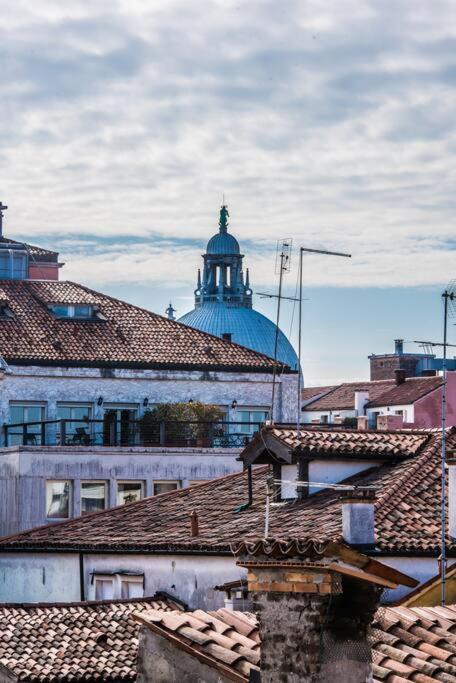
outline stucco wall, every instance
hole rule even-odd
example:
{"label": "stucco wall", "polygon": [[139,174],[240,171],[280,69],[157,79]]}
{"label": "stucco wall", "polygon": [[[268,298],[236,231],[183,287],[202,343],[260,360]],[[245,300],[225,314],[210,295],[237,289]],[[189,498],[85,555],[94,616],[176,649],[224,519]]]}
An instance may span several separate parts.
{"label": "stucco wall", "polygon": [[[148,398],[150,406],[155,403],[195,400],[229,407],[229,420],[236,421],[236,410],[231,409],[232,401],[237,400],[237,410],[247,407],[269,407],[271,402],[272,375],[256,373],[203,372],[193,371],[113,370],[108,372],[113,375],[107,378],[104,370],[89,368],[51,368],[10,366],[11,374],[0,374],[0,425],[9,422],[9,401],[34,401],[46,403],[47,419],[57,418],[57,402],[72,402],[93,403],[93,419],[101,419],[103,415],[103,406],[97,406],[97,400],[101,395],[105,403],[136,404],[141,414],[144,398]],[[278,421],[292,421],[296,419],[297,374],[285,374],[277,377],[275,416]]]}
{"label": "stucco wall", "polygon": [[79,565],[78,555],[62,553],[53,555],[44,553],[0,553],[0,603],[23,602],[67,602],[80,600]]}
{"label": "stucco wall", "polygon": [[126,448],[30,447],[16,447],[8,449],[0,449],[0,536],[48,523],[46,516],[46,480],[71,480],[72,492],[70,504],[71,516],[79,516],[81,512],[80,497],[81,481],[106,481],[108,497],[107,507],[117,506],[116,495],[117,481],[143,481],[145,496],[153,495],[154,481],[179,481],[181,487],[187,487],[191,481],[204,481],[240,471],[243,465],[237,459],[241,449],[219,449],[185,448],[175,450],[168,448]]}
{"label": "stucco wall", "polygon": [[[424,428],[440,426],[441,422],[441,410],[442,392],[440,388],[417,400],[415,404],[415,423],[417,427]],[[449,372],[447,375],[447,405],[446,410],[447,426],[456,425],[456,372]]]}
{"label": "stucco wall", "polygon": [[[415,557],[386,557],[381,557],[377,558],[382,562],[418,580],[422,583],[436,576],[439,572],[439,568],[437,558]],[[394,590],[389,590],[384,593],[382,602],[393,602],[400,599],[406,595],[411,589],[404,586],[400,586]],[[455,560],[449,559],[449,567],[453,564]]]}
{"label": "stucco wall", "polygon": [[[375,466],[380,466],[383,462],[379,460],[374,461],[370,460],[339,460],[335,461],[323,460],[312,460],[309,464],[309,482],[325,483],[337,483],[357,473]],[[318,487],[311,486],[308,493],[313,494],[324,488],[324,486]]]}

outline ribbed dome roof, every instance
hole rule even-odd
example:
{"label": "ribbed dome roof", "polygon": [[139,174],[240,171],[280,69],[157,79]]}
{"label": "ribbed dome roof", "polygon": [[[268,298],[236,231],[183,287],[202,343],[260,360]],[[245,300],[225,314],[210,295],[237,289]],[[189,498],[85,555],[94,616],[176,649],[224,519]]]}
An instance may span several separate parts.
{"label": "ribbed dome roof", "polygon": [[240,249],[239,244],[234,236],[226,232],[219,232],[210,239],[207,245],[207,254],[240,254]]}
{"label": "ribbed dome roof", "polygon": [[[194,309],[180,318],[179,322],[202,331],[221,337],[223,333],[231,333],[231,340],[248,348],[264,353],[270,357],[274,357],[275,331],[275,324],[259,312],[249,308],[237,307],[231,307],[225,303],[206,303],[204,306]],[[286,364],[293,370],[298,370],[298,357],[293,347],[281,330],[279,330],[278,347],[278,360]]]}

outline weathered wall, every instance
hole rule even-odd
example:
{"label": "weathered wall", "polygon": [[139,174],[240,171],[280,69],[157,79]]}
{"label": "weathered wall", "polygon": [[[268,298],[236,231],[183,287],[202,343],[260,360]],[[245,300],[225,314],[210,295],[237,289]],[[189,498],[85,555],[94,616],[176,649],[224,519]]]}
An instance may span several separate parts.
{"label": "weathered wall", "polygon": [[[93,403],[93,419],[101,419],[103,415],[103,406],[97,406],[97,400],[101,395],[106,403],[119,403],[136,404],[140,412],[144,410],[142,406],[144,398],[148,397],[150,406],[156,403],[195,400],[227,406],[230,420],[236,421],[236,410],[231,409],[232,400],[237,400],[237,410],[250,407],[267,409],[271,404],[272,376],[268,374],[256,373],[205,372],[193,371],[115,370],[109,371],[110,377],[104,370],[87,368],[53,368],[10,366],[12,374],[0,374],[0,424],[9,422],[9,401],[33,401],[46,402],[47,419],[57,418],[57,402],[72,402]],[[297,374],[278,376],[277,399],[275,412],[277,421],[296,421]]]}
{"label": "weathered wall", "polygon": [[[309,470],[308,477],[310,482],[327,483],[338,483],[351,476],[362,471],[382,464],[381,460],[371,461],[373,460],[325,460],[312,460],[309,464]],[[318,487],[309,487],[309,494],[313,494],[324,488],[324,486]]]}
{"label": "weathered wall", "polygon": [[370,380],[373,381],[389,379],[394,379],[395,375],[394,371],[397,369],[404,369],[406,373],[406,377],[414,377],[416,373],[416,366],[420,358],[405,354],[392,354],[388,355],[370,356]]}
{"label": "weathered wall", "polygon": [[[415,417],[414,422],[417,427],[424,428],[440,426],[442,413],[441,409],[442,393],[441,389],[439,388],[418,400],[415,404]],[[456,372],[450,371],[447,375],[447,405],[446,410],[447,426],[456,425]]]}
{"label": "weathered wall", "polygon": [[14,447],[0,450],[0,536],[48,523],[46,516],[46,481],[54,479],[68,479],[72,481],[71,516],[79,516],[81,512],[80,497],[81,481],[107,481],[108,507],[116,506],[116,481],[132,480],[144,482],[144,492],[146,496],[153,495],[153,481],[179,481],[181,487],[187,487],[190,481],[212,479],[242,470],[242,464],[236,460],[241,449],[219,449],[185,448],[180,449],[125,447],[121,448],[85,447]]}
{"label": "weathered wall", "polygon": [[301,421],[304,423],[310,423],[315,420],[321,422],[323,417],[327,417],[327,421],[329,424],[333,424],[336,416],[342,418],[356,417],[357,413],[355,409],[352,409],[328,411],[330,410],[314,411],[303,411]]}
{"label": "weathered wall", "polygon": [[216,669],[206,665],[193,656],[180,649],[165,638],[155,633],[146,626],[141,626],[139,636],[138,667],[137,683],[184,683],[227,683],[231,680],[227,678]]}
{"label": "weathered wall", "polygon": [[0,553],[0,603],[23,602],[67,602],[80,600],[79,565],[78,555],[63,553],[56,554],[38,553]]}

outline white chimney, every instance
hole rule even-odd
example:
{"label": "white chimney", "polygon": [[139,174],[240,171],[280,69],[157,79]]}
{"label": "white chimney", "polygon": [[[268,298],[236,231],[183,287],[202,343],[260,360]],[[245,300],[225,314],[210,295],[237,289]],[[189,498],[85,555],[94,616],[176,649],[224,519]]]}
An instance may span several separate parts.
{"label": "white chimney", "polygon": [[375,544],[375,491],[371,489],[354,489],[346,491],[342,495],[342,524],[343,538],[346,543],[353,546],[373,547]]}
{"label": "white chimney", "polygon": [[446,461],[448,472],[448,531],[451,539],[456,539],[456,456],[456,451],[451,451],[447,450],[447,457]]}
{"label": "white chimney", "polygon": [[364,390],[362,391],[355,391],[354,398],[354,408],[358,417],[364,415],[364,409],[366,404],[369,400],[369,391]]}

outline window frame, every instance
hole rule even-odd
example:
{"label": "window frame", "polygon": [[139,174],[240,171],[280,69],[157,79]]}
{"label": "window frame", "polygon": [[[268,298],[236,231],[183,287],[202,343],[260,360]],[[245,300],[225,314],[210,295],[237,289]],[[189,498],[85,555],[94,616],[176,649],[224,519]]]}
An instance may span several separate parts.
{"label": "window frame", "polygon": [[136,480],[138,479],[131,480],[121,479],[116,481],[116,507],[131,504],[138,501],[123,502],[119,502],[119,484],[139,484],[141,488],[141,493],[139,501],[144,499],[145,495],[146,486],[144,480]]}
{"label": "window frame", "polygon": [[[89,480],[85,479],[80,481],[80,517],[90,514],[102,511],[109,509],[109,482],[106,480]],[[83,487],[85,484],[92,485],[104,485],[104,506],[101,510],[87,511],[83,511]]]}
{"label": "window frame", "polygon": [[[145,572],[127,571],[110,571],[105,569],[98,571],[96,570],[91,572],[91,576],[90,583],[91,587],[92,599],[100,601],[107,600],[132,600],[144,597],[145,593]],[[142,595],[135,598],[122,598],[122,583],[134,583],[141,586],[142,591]],[[96,587],[98,582],[107,581],[111,582],[112,588],[112,598],[96,598]]]}
{"label": "window frame", "polygon": [[[73,492],[74,483],[72,479],[63,479],[54,478],[50,479],[45,479],[45,519],[51,522],[68,521],[74,517],[73,510],[73,506],[74,490]],[[68,515],[65,517],[52,517],[48,515],[48,485],[56,483],[69,483],[68,508]]]}
{"label": "window frame", "polygon": [[[11,280],[20,280],[27,279],[28,275],[28,255],[26,250],[16,249],[12,248],[0,249],[0,257],[5,254],[8,256],[8,268],[6,276],[0,272],[0,279]],[[15,260],[19,257],[22,262],[20,276],[16,277],[14,276],[15,270]]]}
{"label": "window frame", "polygon": [[[160,495],[164,493],[169,493],[173,491],[178,490],[182,488],[182,484],[181,480],[153,480],[153,496]],[[172,489],[169,491],[165,491],[160,494],[155,492],[155,488],[157,484],[159,485],[163,484],[167,485],[168,484],[176,484],[176,487]]]}

